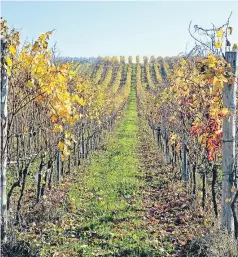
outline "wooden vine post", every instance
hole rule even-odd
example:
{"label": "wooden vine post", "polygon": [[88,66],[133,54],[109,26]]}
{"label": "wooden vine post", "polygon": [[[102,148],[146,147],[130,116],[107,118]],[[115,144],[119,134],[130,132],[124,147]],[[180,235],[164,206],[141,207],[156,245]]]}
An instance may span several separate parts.
{"label": "wooden vine post", "polygon": [[182,154],[181,152],[182,156],[182,180],[186,182],[188,181],[188,166],[187,153],[186,136],[186,132],[183,133],[182,144]]}
{"label": "wooden vine post", "polygon": [[[232,204],[235,192],[234,190],[235,158],[235,145],[236,123],[236,81],[232,84],[225,83],[223,90],[223,101],[224,107],[228,108],[230,112],[230,116],[223,119],[223,134],[222,157],[222,167],[223,171],[222,190],[222,208],[221,227],[227,230],[231,235],[235,235],[235,217],[232,208]],[[237,52],[226,52],[225,56],[228,63],[230,63],[232,68],[232,72],[236,75],[236,66]]]}
{"label": "wooden vine post", "polygon": [[56,158],[56,175],[57,185],[60,185],[61,175],[61,154],[62,153],[58,152]]}
{"label": "wooden vine post", "polygon": [[2,37],[1,40],[1,93],[0,91],[1,97],[1,101],[0,106],[1,114],[0,137],[0,148],[1,152],[0,153],[1,157],[0,172],[1,170],[0,177],[0,200],[1,204],[0,211],[1,234],[1,238],[4,242],[6,239],[6,233],[5,233],[7,226],[7,210],[6,205],[7,207],[6,185],[6,180],[7,158],[7,107],[8,85],[8,80],[7,71],[5,67],[4,66],[6,54],[7,49],[6,42]]}

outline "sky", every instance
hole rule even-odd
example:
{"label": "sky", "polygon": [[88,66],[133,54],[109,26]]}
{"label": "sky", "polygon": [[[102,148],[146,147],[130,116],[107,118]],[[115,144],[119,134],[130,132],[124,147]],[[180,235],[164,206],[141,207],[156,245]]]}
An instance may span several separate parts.
{"label": "sky", "polygon": [[188,32],[189,23],[196,24],[205,28],[210,28],[212,23],[218,27],[225,23],[231,11],[233,11],[230,21],[233,31],[231,42],[238,42],[238,1],[165,1],[5,1],[1,1],[1,16],[8,21],[8,25],[21,30],[21,39],[31,41],[37,38],[40,34],[50,30],[55,29],[52,37],[50,41],[52,47],[56,41],[58,50],[61,56],[79,57],[116,56],[134,56],[174,56],[192,48],[194,42]]}

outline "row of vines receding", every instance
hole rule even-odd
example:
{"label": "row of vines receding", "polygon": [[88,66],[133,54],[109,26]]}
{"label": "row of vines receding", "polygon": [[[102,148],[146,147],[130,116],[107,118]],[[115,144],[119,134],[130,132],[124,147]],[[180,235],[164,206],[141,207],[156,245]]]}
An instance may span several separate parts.
{"label": "row of vines receding", "polygon": [[141,64],[139,56],[136,57],[137,82],[137,94],[139,107],[152,129],[160,149],[164,153],[165,163],[172,166],[174,171],[174,176],[184,181],[189,194],[195,206],[196,213],[204,217],[204,223],[209,227],[213,225],[216,218],[221,219],[221,227],[238,238],[237,200],[238,196],[237,189],[237,148],[236,133],[237,129],[236,108],[237,97],[236,92],[237,81],[236,72],[237,44],[231,45],[230,39],[233,29],[229,24],[230,17],[225,24],[218,28],[214,26],[210,29],[205,29],[196,25],[193,32],[190,23],[189,28],[190,35],[195,39],[195,46],[190,52],[178,57],[166,58],[152,56],[149,62],[146,56]]}
{"label": "row of vines receding", "polygon": [[132,70],[131,57],[128,64],[125,57],[105,57],[85,68],[81,63],[58,61],[54,52],[48,46],[52,31],[41,34],[34,43],[20,43],[20,34],[17,30],[8,28],[7,21],[2,19],[1,24],[1,170],[1,239],[11,241],[9,237],[16,236],[32,229],[34,223],[46,220],[56,220],[60,218],[60,207],[65,206],[66,210],[71,208],[71,203],[66,201],[67,189],[71,182],[70,175],[92,151],[97,150],[99,143],[104,136],[112,127],[119,112],[124,108],[130,91]]}

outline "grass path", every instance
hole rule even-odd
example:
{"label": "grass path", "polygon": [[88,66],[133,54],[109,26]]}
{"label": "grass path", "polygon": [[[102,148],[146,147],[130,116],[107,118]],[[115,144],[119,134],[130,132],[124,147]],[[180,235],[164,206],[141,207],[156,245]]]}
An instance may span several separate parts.
{"label": "grass path", "polygon": [[[159,256],[155,254],[156,250],[152,244],[147,231],[143,226],[143,217],[144,213],[142,201],[142,195],[141,191],[144,181],[139,171],[138,147],[139,143],[139,120],[136,107],[136,96],[135,87],[133,84],[129,101],[122,120],[120,124],[109,138],[106,144],[106,150],[101,150],[93,155],[90,163],[81,174],[78,182],[70,189],[70,198],[74,202],[76,225],[73,230],[75,239],[69,244],[63,247],[74,249],[81,256]],[[132,83],[135,84],[135,74],[133,73]]]}
{"label": "grass path", "polygon": [[200,219],[189,209],[193,201],[187,196],[186,188],[179,178],[175,177],[172,166],[165,164],[148,124],[137,109],[136,103],[135,80],[135,68],[132,77],[132,86],[129,101],[123,114],[123,119],[117,121],[114,131],[109,133],[98,151],[92,154],[87,162],[81,167],[73,172],[73,179],[64,185],[66,194],[65,205],[62,209],[62,217],[56,222],[43,225],[41,239],[44,238],[43,245],[41,252],[43,257],[66,257],[70,256],[85,257],[99,256],[104,257],[170,257],[194,256],[185,254],[184,249],[187,243],[193,236],[203,232],[203,226]]}
{"label": "grass path", "polygon": [[[135,69],[133,69],[131,91],[128,103],[121,119],[117,121],[114,130],[106,135],[105,139],[99,150],[91,155],[88,161],[70,174],[74,177],[60,187],[65,193],[65,197],[61,200],[64,204],[60,210],[62,214],[56,221],[41,224],[41,232],[37,235],[33,234],[32,238],[40,238],[41,244],[37,240],[33,241],[35,246],[40,247],[41,256],[46,257],[66,257],[70,256],[85,257],[97,256],[104,257],[155,257],[176,256],[171,254],[174,248],[171,239],[165,235],[167,229],[164,218],[163,208],[157,203],[162,195],[156,195],[163,185],[167,185],[167,181],[159,181],[164,179],[159,170],[164,169],[164,174],[168,173],[165,169],[151,131],[143,117],[139,117],[136,102],[135,77]],[[160,212],[162,216],[156,217]]]}

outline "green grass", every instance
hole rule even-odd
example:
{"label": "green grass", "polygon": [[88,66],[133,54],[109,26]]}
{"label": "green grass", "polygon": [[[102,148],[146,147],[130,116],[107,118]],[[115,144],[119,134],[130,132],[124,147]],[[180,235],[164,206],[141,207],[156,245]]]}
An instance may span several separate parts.
{"label": "green grass", "polygon": [[139,158],[141,151],[140,147],[141,143],[141,121],[138,117],[136,104],[135,79],[135,69],[133,70],[132,85],[129,100],[123,115],[122,119],[117,121],[114,131],[107,134],[103,147],[97,152],[91,155],[89,161],[72,173],[74,176],[74,183],[70,185],[69,196],[72,207],[71,211],[65,214],[62,218],[59,224],[53,224],[45,225],[44,232],[44,245],[41,249],[42,256],[81,256],[85,257],[98,256],[107,257],[111,256],[118,257],[139,257],[168,256],[164,251],[162,245],[148,227],[148,223],[145,222],[144,217],[146,212],[143,206],[144,189],[146,188],[146,183]]}
{"label": "green grass", "polygon": [[106,150],[100,151],[92,156],[90,165],[85,167],[79,178],[80,183],[75,184],[70,191],[70,197],[74,204],[76,214],[74,217],[77,221],[73,231],[78,240],[75,240],[69,244],[62,245],[62,250],[71,249],[75,249],[79,256],[158,256],[146,230],[143,226],[143,218],[141,186],[143,182],[138,171],[139,160],[138,159],[138,137],[139,123],[136,106],[136,100],[135,89],[132,85],[129,102],[127,106],[122,120],[108,140]]}

